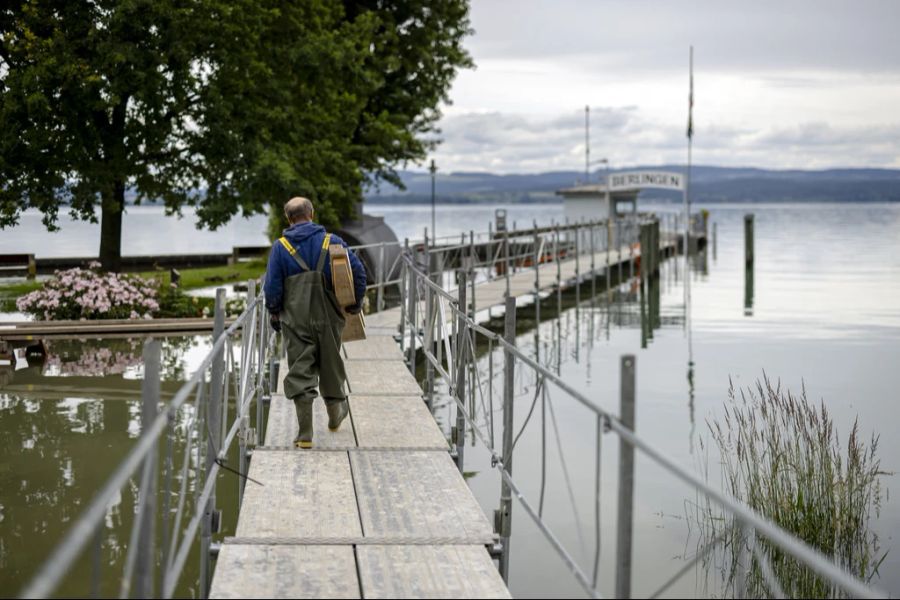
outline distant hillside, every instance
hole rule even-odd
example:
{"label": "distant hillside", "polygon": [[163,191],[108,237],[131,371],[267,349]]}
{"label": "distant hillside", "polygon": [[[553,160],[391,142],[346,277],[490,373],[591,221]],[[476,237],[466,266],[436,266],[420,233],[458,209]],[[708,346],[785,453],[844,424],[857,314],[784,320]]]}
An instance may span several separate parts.
{"label": "distant hillside", "polygon": [[[834,169],[814,171],[694,166],[692,170],[691,199],[700,202],[732,201],[737,202],[777,201],[793,202],[900,201],[900,170],[882,169]],[[438,173],[436,187],[438,201],[448,203],[497,202],[529,202],[558,201],[555,190],[583,182],[583,171],[556,171],[543,173],[499,175],[488,173]],[[407,189],[403,191],[393,188],[370,191],[365,197],[369,203],[430,202],[431,178],[429,173],[405,171],[400,174]],[[682,194],[648,189],[644,197],[679,200]],[[625,170],[661,170],[682,171],[684,166],[662,165],[631,168]],[[603,171],[592,174],[592,182],[603,181]]]}

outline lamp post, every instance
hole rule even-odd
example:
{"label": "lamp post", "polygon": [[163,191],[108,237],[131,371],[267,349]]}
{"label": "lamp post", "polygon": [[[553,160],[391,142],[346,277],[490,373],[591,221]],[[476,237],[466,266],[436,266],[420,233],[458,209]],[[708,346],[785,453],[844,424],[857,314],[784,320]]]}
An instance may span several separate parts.
{"label": "lamp post", "polygon": [[[432,224],[431,232],[432,240],[436,239],[435,219],[435,183],[437,167],[433,158],[430,163],[431,183],[431,226]],[[432,245],[434,245],[434,241],[433,241]]]}

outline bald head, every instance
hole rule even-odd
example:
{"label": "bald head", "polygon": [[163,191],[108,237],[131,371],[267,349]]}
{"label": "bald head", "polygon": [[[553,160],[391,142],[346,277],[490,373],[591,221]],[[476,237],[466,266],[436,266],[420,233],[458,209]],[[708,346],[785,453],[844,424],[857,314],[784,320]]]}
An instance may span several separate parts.
{"label": "bald head", "polygon": [[284,206],[285,215],[291,224],[302,221],[308,221],[312,220],[314,211],[312,203],[309,199],[302,197],[294,197],[287,201]]}

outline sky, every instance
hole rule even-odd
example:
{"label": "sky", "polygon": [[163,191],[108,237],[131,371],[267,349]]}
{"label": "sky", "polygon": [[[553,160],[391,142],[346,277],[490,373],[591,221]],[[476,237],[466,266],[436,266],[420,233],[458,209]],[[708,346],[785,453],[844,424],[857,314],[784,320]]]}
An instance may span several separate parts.
{"label": "sky", "polygon": [[471,0],[471,25],[475,31],[465,43],[477,66],[457,74],[439,125],[442,144],[432,156],[442,172],[479,171],[514,173],[585,169],[585,106],[590,105],[591,159],[609,158],[612,167],[686,162],[690,46],[694,45],[694,164],[773,168],[900,167],[900,0],[736,2],[633,0]]}

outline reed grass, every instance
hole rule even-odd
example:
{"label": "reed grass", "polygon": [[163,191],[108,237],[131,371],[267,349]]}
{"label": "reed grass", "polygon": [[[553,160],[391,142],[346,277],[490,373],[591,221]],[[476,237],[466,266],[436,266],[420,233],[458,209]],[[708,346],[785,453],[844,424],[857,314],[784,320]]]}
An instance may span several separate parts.
{"label": "reed grass", "polygon": [[[723,419],[707,420],[710,435],[722,459],[723,484],[730,493],[782,528],[792,533],[864,581],[871,583],[887,553],[881,553],[878,536],[870,527],[872,518],[878,518],[882,500],[881,478],[889,474],[882,470],[877,453],[879,437],[874,434],[867,443],[863,440],[856,419],[845,443],[841,443],[832,418],[822,401],[817,405],[807,400],[805,386],[798,397],[765,376],[752,387],[736,391],[731,381]],[[708,503],[704,506],[701,530],[706,541],[722,536],[724,543],[718,557],[706,561],[708,567],[714,562],[723,577],[725,595],[736,596],[740,579],[739,564],[750,564],[746,584],[746,597],[771,597],[775,593],[767,583],[757,559],[748,559],[750,542],[733,519]],[[790,598],[830,598],[847,596],[844,592],[780,550],[761,536],[755,538],[756,547],[770,563],[777,582]]]}

